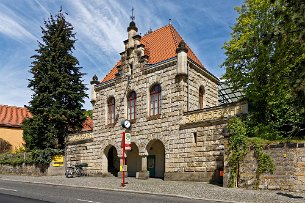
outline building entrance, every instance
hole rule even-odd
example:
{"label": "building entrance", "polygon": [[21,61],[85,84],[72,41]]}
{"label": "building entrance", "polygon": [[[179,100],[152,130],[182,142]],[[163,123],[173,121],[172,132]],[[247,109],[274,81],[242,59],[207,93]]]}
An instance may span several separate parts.
{"label": "building entrance", "polygon": [[114,175],[115,176],[119,175],[118,174],[119,168],[119,159],[118,157],[116,148],[112,146],[109,150],[108,153],[107,157],[108,161],[108,172]]}
{"label": "building entrance", "polygon": [[165,166],[165,148],[163,144],[160,140],[153,140],[147,145],[148,150],[147,165],[147,169],[150,173],[150,177],[160,178],[164,178]]}
{"label": "building entrance", "polygon": [[155,176],[155,155],[149,155],[147,158],[147,169],[149,172],[149,177],[154,178]]}
{"label": "building entrance", "polygon": [[140,171],[141,169],[141,159],[139,155],[139,150],[136,144],[134,143],[132,143],[130,151],[127,151],[127,161],[126,161],[128,173],[128,177],[136,177],[136,172]]}

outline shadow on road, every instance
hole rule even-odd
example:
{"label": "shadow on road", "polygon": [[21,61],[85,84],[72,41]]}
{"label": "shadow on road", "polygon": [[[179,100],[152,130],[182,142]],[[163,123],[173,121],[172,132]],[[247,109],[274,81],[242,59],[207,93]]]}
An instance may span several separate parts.
{"label": "shadow on road", "polygon": [[301,196],[297,196],[290,194],[279,192],[277,193],[276,194],[287,197],[295,199],[303,199],[305,198]]}

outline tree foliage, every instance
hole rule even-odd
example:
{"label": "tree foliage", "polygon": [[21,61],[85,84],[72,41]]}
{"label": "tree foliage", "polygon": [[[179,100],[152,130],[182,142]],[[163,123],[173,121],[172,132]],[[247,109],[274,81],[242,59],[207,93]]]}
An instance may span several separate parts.
{"label": "tree foliage", "polygon": [[272,157],[265,152],[264,153],[262,145],[259,141],[259,139],[250,139],[247,135],[250,128],[248,127],[246,122],[242,118],[234,117],[228,121],[228,127],[230,135],[229,142],[229,160],[230,174],[228,183],[229,187],[238,187],[240,168],[239,169],[240,164],[248,153],[251,147],[254,149],[254,156],[257,162],[256,177],[256,186],[260,185],[259,184],[260,176],[264,173],[272,173],[275,169],[275,165]]}
{"label": "tree foliage", "polygon": [[64,148],[64,139],[68,133],[76,131],[80,129],[85,118],[82,107],[84,102],[84,98],[87,97],[85,84],[84,86],[82,78],[84,74],[80,72],[79,61],[71,54],[74,49],[74,44],[76,40],[73,31],[73,27],[65,18],[65,14],[60,10],[55,17],[51,16],[44,23],[44,27],[42,27],[42,42],[39,42],[37,52],[34,56],[30,72],[34,76],[29,81],[28,87],[34,92],[28,108],[34,117],[26,120],[23,125],[25,145],[27,149]]}
{"label": "tree foliage", "polygon": [[249,103],[250,109],[248,124],[253,127],[252,136],[266,136],[270,138],[270,133],[275,136],[304,136],[305,119],[304,103],[305,105],[305,45],[304,41],[305,33],[305,15],[304,11],[305,5],[301,0],[245,0],[244,4],[240,7],[236,9],[239,14],[236,25],[232,28],[232,39],[224,45],[227,57],[223,65],[226,69],[224,77],[234,88],[243,90]]}
{"label": "tree foliage", "polygon": [[93,116],[93,110],[86,110],[84,113],[86,117],[90,117],[92,120]]}

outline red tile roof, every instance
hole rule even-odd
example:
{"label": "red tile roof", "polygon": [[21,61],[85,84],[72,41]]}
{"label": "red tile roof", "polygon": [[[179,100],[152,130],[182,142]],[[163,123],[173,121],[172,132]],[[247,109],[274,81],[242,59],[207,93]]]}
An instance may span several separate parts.
{"label": "red tile roof", "polygon": [[[33,116],[32,115],[26,107],[18,107],[14,106],[0,105],[0,126],[13,127],[21,127],[21,125],[24,119],[26,118],[30,118]],[[89,117],[87,117],[83,124],[83,128],[82,131],[92,131],[93,129],[93,122],[91,118]]]}
{"label": "red tile roof", "polygon": [[83,125],[82,131],[92,131],[93,129],[93,120],[89,117],[88,116],[84,122],[83,121],[82,127]]}
{"label": "red tile roof", "polygon": [[[145,45],[145,54],[149,55],[148,63],[153,64],[164,61],[173,57],[177,56],[176,51],[178,45],[182,39],[182,38],[176,30],[172,25],[167,25],[156,30],[146,35],[141,38],[141,43]],[[117,68],[122,64],[120,60],[114,67],[106,76],[101,82],[105,82],[115,78],[115,73],[118,72]],[[188,51],[187,56],[196,63],[204,69],[203,65],[196,56],[187,44]]]}
{"label": "red tile roof", "polygon": [[117,62],[117,63],[113,69],[108,73],[102,81],[103,82],[105,82],[114,78],[115,78],[115,75],[118,71],[118,66],[122,65],[121,64],[121,61]]}
{"label": "red tile roof", "polygon": [[19,107],[3,105],[0,105],[0,124],[1,126],[16,127],[20,127],[24,119],[32,117],[32,116],[28,109],[24,107]]}

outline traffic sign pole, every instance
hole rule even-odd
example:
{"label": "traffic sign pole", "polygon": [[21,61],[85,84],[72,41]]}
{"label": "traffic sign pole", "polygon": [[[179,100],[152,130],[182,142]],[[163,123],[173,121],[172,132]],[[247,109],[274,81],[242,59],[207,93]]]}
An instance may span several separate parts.
{"label": "traffic sign pole", "polygon": [[[125,132],[123,132],[122,135],[122,166],[123,164],[122,168],[124,167],[125,163]],[[124,170],[122,170],[122,181],[121,186],[124,187],[125,187],[125,183]]]}

